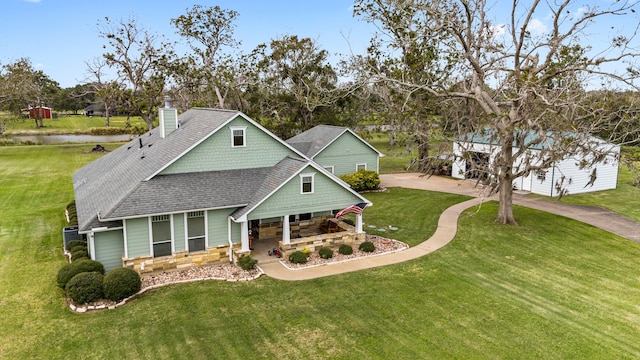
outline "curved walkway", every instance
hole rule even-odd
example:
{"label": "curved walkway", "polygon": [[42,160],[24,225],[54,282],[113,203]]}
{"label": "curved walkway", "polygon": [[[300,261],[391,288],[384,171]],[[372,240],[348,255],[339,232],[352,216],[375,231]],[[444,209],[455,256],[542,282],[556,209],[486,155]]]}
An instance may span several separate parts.
{"label": "curved walkway", "polygon": [[[463,211],[479,204],[486,200],[493,200],[493,197],[487,198],[484,189],[475,187],[473,183],[463,180],[456,180],[434,176],[428,177],[415,173],[381,174],[381,185],[385,187],[402,187],[460,194],[474,197],[473,199],[451,206],[441,214],[436,231],[429,239],[404,251],[359,259],[342,263],[297,270],[289,270],[277,262],[268,263],[260,266],[266,275],[281,280],[304,280],[327,276],[398,263],[418,258],[437,250],[444,246],[454,238],[457,231],[458,217]],[[574,219],[603,229],[631,240],[640,242],[640,224],[603,208],[568,204],[537,198],[528,197],[521,194],[514,194],[514,204],[548,212]]]}

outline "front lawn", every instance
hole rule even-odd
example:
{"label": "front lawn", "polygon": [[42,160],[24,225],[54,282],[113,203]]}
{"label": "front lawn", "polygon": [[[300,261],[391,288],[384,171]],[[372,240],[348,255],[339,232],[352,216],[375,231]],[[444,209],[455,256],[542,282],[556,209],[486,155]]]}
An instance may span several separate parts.
{"label": "front lawn", "polygon": [[[64,261],[61,251],[64,206],[72,197],[71,172],[100,155],[85,154],[90,145],[0,147],[0,297],[1,301],[0,358],[13,359],[129,358],[134,359],[178,358],[199,359],[329,359],[515,359],[631,359],[640,357],[640,278],[640,245],[566,218],[518,207],[514,210],[520,226],[503,226],[494,223],[496,203],[488,203],[462,214],[458,236],[445,248],[419,259],[405,263],[308,281],[286,282],[264,277],[255,281],[234,283],[207,281],[160,288],[118,309],[87,314],[71,313],[62,302],[62,291],[55,286],[55,274]],[[397,237],[416,243],[431,236],[437,213],[451,202],[464,200],[417,190],[393,189],[388,193],[366,194],[375,204],[364,212],[365,223],[398,226]]]}

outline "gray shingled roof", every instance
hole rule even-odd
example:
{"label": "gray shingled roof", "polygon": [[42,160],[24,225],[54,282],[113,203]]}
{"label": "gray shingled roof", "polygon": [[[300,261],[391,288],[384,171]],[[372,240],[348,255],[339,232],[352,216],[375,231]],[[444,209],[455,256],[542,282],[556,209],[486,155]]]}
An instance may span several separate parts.
{"label": "gray shingled roof", "polygon": [[[150,177],[196,144],[205,139],[223,125],[242,113],[233,111],[197,108],[188,110],[179,117],[181,129],[173,132],[161,139],[159,127],[150,131],[80,169],[73,176],[74,189],[80,230],[85,231],[96,225],[96,217],[99,212],[102,217],[115,211],[121,202],[126,200],[129,194],[140,188],[142,181]],[[143,145],[140,149],[140,140]]]}
{"label": "gray shingled roof", "polygon": [[378,156],[385,156],[361,138],[353,131],[346,127],[327,125],[318,125],[285,141],[293,147],[307,156],[312,159],[333,142],[346,132],[350,133],[380,155]]}
{"label": "gray shingled roof", "polygon": [[186,173],[156,176],[147,181],[142,182],[115,208],[109,214],[105,214],[103,218],[122,218],[156,214],[219,208],[244,206],[250,202],[256,190],[267,175],[271,172],[272,168],[262,168]]}
{"label": "gray shingled roof", "polygon": [[348,129],[344,127],[325,125],[318,125],[287,140],[286,142],[312,159],[316,155],[332,142],[345,132]]}

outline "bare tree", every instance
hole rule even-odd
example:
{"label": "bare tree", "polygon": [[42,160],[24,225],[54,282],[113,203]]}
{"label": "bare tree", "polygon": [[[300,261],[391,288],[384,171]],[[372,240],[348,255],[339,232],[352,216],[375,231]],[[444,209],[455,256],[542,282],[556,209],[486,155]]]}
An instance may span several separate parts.
{"label": "bare tree", "polygon": [[120,83],[116,80],[108,80],[108,76],[105,74],[107,65],[104,59],[98,58],[86,62],[88,77],[86,81],[86,86],[82,87],[91,93],[95,94],[96,98],[101,100],[104,106],[105,127],[110,127],[110,119],[112,112],[118,105],[125,90],[124,84]]}
{"label": "bare tree", "polygon": [[[189,44],[192,51],[186,58],[174,63],[174,79],[182,90],[191,93],[195,97],[194,101],[202,102],[201,106],[210,106],[214,105],[222,109],[229,107],[228,96],[237,90],[238,79],[236,71],[235,57],[228,51],[237,49],[241,42],[234,40],[233,34],[235,26],[234,22],[239,15],[236,11],[223,9],[218,6],[206,7],[199,5],[194,5],[191,9],[187,9],[187,13],[171,20],[178,32]],[[209,102],[213,97],[218,101],[214,104]]]}
{"label": "bare tree", "polygon": [[117,83],[123,83],[127,88],[122,94],[129,111],[142,117],[150,130],[153,126],[153,121],[158,108],[162,103],[165,84],[167,76],[167,65],[174,55],[173,44],[162,40],[158,45],[158,36],[152,33],[137,23],[136,19],[120,20],[115,21],[105,16],[104,22],[99,25],[99,35],[107,40],[109,51],[103,54],[106,64],[116,70],[118,77]]}
{"label": "bare tree", "polygon": [[[629,118],[618,113],[627,109],[613,109],[605,105],[590,89],[596,87],[602,91],[624,88],[635,89],[634,81],[638,74],[636,59],[640,54],[632,45],[639,24],[634,9],[637,2],[615,1],[600,7],[575,1],[543,2],[535,0],[525,4],[515,0],[510,2],[508,11],[504,12],[505,4],[493,7],[484,0],[429,1],[425,0],[358,0],[355,7],[355,14],[378,26],[380,33],[387,33],[394,27],[411,27],[404,37],[389,36],[382,51],[392,55],[419,42],[428,42],[433,59],[425,71],[435,76],[426,76],[419,80],[389,75],[383,71],[378,56],[370,55],[364,63],[373,75],[370,81],[386,83],[412,91],[424,91],[441,100],[440,110],[458,131],[457,140],[468,140],[470,135],[482,137],[493,146],[492,161],[483,163],[482,171],[487,173],[494,190],[498,191],[500,204],[496,221],[503,223],[516,223],[512,207],[512,184],[515,179],[546,168],[556,160],[582,154],[585,167],[604,158],[606,152],[590,134],[602,132],[603,127],[610,129],[607,140],[620,144],[629,135],[628,131],[639,131],[623,125]],[[588,42],[596,24],[601,25],[610,21],[615,33],[603,48],[593,46]],[[616,19],[623,16],[632,21],[632,28],[617,28]],[[409,18],[403,11],[389,12],[389,8],[395,9],[406,8],[413,9]],[[508,14],[502,23],[491,20],[502,13]],[[548,30],[539,31],[535,24],[548,24]],[[534,154],[531,150],[534,146],[543,150]],[[538,16],[546,16],[543,23]],[[627,134],[619,134],[622,128]]]}

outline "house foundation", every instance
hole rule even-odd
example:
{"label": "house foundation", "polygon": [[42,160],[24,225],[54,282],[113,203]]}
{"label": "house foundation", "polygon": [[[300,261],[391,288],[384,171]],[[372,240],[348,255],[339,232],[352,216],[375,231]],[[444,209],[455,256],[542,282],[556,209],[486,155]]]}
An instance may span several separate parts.
{"label": "house foundation", "polygon": [[[208,248],[204,251],[192,253],[185,251],[179,251],[170,256],[156,258],[148,256],[144,257],[139,257],[127,259],[123,258],[123,263],[124,267],[132,269],[142,274],[183,269],[188,268],[229,261],[229,245],[223,245]],[[235,253],[241,248],[241,244],[233,244],[233,252]]]}

